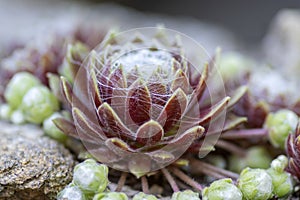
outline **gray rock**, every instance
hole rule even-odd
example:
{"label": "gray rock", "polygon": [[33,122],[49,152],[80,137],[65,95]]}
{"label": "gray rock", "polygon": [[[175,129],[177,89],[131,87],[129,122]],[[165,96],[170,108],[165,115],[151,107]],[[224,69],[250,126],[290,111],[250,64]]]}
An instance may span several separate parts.
{"label": "gray rock", "polygon": [[300,10],[285,9],[280,11],[274,19],[270,29],[264,40],[263,47],[266,55],[267,61],[287,75],[289,78],[294,77],[299,77],[300,75],[300,21]]}
{"label": "gray rock", "polygon": [[42,131],[38,128],[34,126],[14,126],[0,121],[0,138],[1,136],[0,145],[0,199],[55,199],[57,192],[63,189],[72,179],[72,175],[73,167],[75,163],[72,154],[62,145],[51,139],[42,136]]}

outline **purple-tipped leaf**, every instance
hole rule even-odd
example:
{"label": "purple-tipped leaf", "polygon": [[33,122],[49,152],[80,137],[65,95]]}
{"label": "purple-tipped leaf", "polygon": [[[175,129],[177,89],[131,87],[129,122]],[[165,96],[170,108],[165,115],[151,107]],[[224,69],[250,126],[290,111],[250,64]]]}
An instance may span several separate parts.
{"label": "purple-tipped leaf", "polygon": [[125,139],[129,139],[133,141],[134,141],[135,138],[133,133],[126,127],[114,111],[107,103],[103,103],[98,109],[98,116],[100,121],[104,128],[106,128],[107,132],[108,133],[110,137],[117,137]]}
{"label": "purple-tipped leaf", "polygon": [[159,123],[153,120],[151,120],[145,123],[141,126],[139,128],[137,131],[136,136],[136,141],[144,145],[151,145],[156,143],[162,140],[164,132],[163,129]]}
{"label": "purple-tipped leaf", "polygon": [[82,130],[84,134],[80,134],[83,135],[89,135],[96,140],[99,139],[104,140],[108,139],[107,138],[104,134],[102,129],[101,129],[99,124],[95,124],[95,122],[91,121],[81,110],[75,107],[74,107],[72,111],[73,116],[76,127],[76,128],[80,128],[81,132]]}
{"label": "purple-tipped leaf", "polygon": [[200,113],[200,120],[197,122],[200,124],[204,124],[208,122],[219,115],[222,111],[223,112],[227,105],[230,99],[230,97],[225,97],[225,98],[221,100],[221,101],[209,108],[205,110],[201,110]]}
{"label": "purple-tipped leaf", "polygon": [[[182,118],[183,114],[184,113],[188,102],[187,97],[183,91],[182,89],[178,88],[169,99],[157,120],[163,127],[166,134],[169,135],[176,134],[178,127],[180,124],[180,119]],[[172,131],[169,133],[167,132]]]}
{"label": "purple-tipped leaf", "polygon": [[131,86],[129,90],[128,95],[126,99],[127,101],[126,103],[128,110],[129,115],[127,120],[131,120],[138,125],[141,125],[146,122],[150,120],[151,108],[151,98],[150,93],[148,89],[144,83],[139,79],[138,78]]}
{"label": "purple-tipped leaf", "polygon": [[188,79],[185,73],[180,69],[178,69],[175,75],[175,79],[173,81],[171,85],[171,91],[176,91],[176,89],[181,88],[185,94],[188,94],[190,90],[190,87]]}

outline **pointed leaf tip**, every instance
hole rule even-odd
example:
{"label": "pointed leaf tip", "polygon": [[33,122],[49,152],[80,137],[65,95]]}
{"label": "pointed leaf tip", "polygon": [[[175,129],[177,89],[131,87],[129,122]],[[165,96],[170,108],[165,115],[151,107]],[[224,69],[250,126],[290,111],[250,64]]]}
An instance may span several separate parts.
{"label": "pointed leaf tip", "polygon": [[151,120],[145,123],[142,126],[141,125],[137,131],[136,138],[137,136],[136,140],[140,143],[145,145],[149,144],[148,145],[154,144],[162,140],[164,132],[163,129],[159,123],[153,120]]}

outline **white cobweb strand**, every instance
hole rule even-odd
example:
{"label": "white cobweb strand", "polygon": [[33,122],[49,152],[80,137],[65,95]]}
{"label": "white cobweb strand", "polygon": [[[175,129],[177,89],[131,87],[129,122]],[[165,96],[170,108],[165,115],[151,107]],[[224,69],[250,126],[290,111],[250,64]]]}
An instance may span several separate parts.
{"label": "white cobweb strand", "polygon": [[142,49],[140,50],[134,50],[124,55],[123,55],[113,63],[113,67],[116,68],[121,65],[122,66],[125,73],[127,74],[134,70],[135,67],[138,67],[138,69],[141,75],[144,80],[148,80],[150,77],[159,66],[166,74],[171,74],[172,66],[172,56],[169,52],[161,50],[157,50],[153,51],[148,49]]}

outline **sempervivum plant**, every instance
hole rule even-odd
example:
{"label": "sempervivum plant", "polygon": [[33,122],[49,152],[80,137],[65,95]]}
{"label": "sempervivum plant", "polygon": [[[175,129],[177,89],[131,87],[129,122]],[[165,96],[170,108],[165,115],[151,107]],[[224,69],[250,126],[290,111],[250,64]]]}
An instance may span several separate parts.
{"label": "sempervivum plant", "polygon": [[[247,116],[248,118],[248,123],[249,127],[256,128],[262,127],[263,124],[267,116],[270,112],[275,112],[281,109],[288,109],[293,111],[299,115],[300,113],[300,96],[295,93],[297,90],[297,86],[296,82],[292,80],[282,76],[280,73],[266,67],[262,67],[261,69],[254,70],[250,73],[246,82],[249,88],[248,92],[241,100],[237,105],[235,109],[235,112],[240,115]],[[264,75],[268,74],[268,76]]]}
{"label": "sempervivum plant", "polygon": [[249,58],[246,57],[237,53],[226,53],[228,54],[223,54],[220,60],[220,71],[224,80],[225,88],[229,91],[233,90],[241,85],[248,85],[248,91],[238,103],[234,106],[234,113],[238,115],[245,116],[248,118],[247,128],[261,128],[269,112],[275,112],[281,109],[288,109],[293,111],[299,115],[300,113],[300,97],[297,92],[297,84],[296,80],[290,77],[285,77],[277,71],[268,66],[262,66],[262,64],[256,63]]}
{"label": "sempervivum plant", "polygon": [[[69,135],[80,138],[91,153],[100,161],[116,169],[129,172],[142,179],[143,189],[147,188],[147,181],[144,175],[160,169],[171,185],[174,191],[178,191],[178,187],[168,171],[164,167],[173,163],[194,143],[197,148],[203,144],[200,138],[206,135],[216,135],[218,125],[215,122],[215,127],[210,134],[209,125],[213,120],[218,122],[219,116],[223,114],[229,102],[230,98],[226,96],[218,100],[207,98],[210,92],[206,91],[208,84],[208,76],[212,73],[213,61],[205,65],[202,73],[187,61],[183,49],[178,40],[171,41],[165,34],[159,31],[155,34],[150,36],[139,34],[129,36],[125,38],[119,37],[112,33],[103,41],[97,51],[92,51],[77,74],[73,88],[64,77],[61,81],[64,96],[72,110],[73,122],[63,119],[54,120],[55,124],[64,132]],[[197,189],[201,189],[200,185],[190,179],[179,170],[175,169],[172,172]],[[234,102],[240,97],[244,90],[240,90],[232,102]],[[221,119],[221,129],[224,124]],[[214,143],[210,143],[211,150]],[[241,121],[235,120],[234,124]]]}

